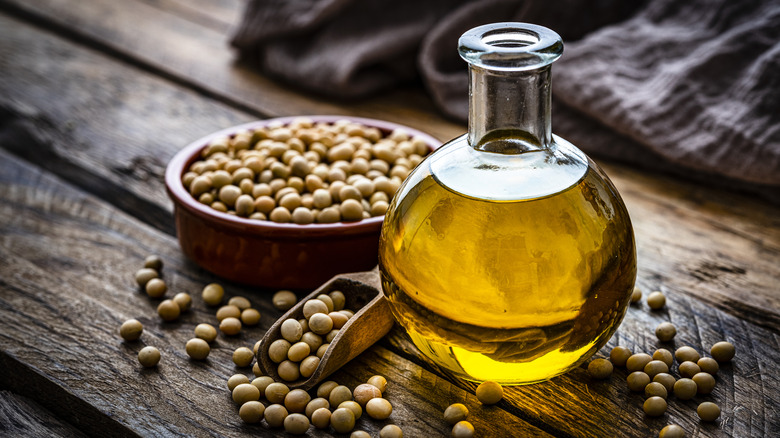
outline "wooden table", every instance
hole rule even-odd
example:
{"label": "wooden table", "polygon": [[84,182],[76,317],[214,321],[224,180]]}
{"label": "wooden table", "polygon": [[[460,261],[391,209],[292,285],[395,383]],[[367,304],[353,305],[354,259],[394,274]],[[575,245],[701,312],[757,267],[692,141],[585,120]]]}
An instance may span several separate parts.
{"label": "wooden table", "polygon": [[[260,118],[306,114],[342,114],[381,118],[413,126],[445,140],[461,133],[466,127],[443,120],[419,90],[403,90],[357,103],[335,103],[298,94],[236,63],[226,41],[242,10],[242,0],[0,0],[0,409],[0,435],[74,436],[175,435],[217,436],[284,435],[283,431],[242,424],[226,387],[226,379],[238,371],[229,358],[237,346],[251,346],[281,313],[272,308],[268,292],[226,283],[229,294],[249,296],[263,314],[261,327],[245,330],[238,339],[219,338],[207,362],[189,361],[183,349],[195,323],[216,319],[197,299],[194,310],[175,323],[161,323],[155,314],[156,303],[137,291],[132,276],[147,254],[159,254],[165,261],[164,275],[171,289],[198,295],[204,284],[219,280],[188,261],[179,250],[162,176],[167,161],[185,144],[215,130]],[[705,352],[715,341],[730,340],[739,352],[733,363],[722,366],[714,393],[683,402],[672,397],[666,415],[649,419],[642,414],[643,397],[625,388],[626,371],[618,368],[609,381],[592,381],[582,367],[543,384],[508,388],[503,403],[483,408],[474,397],[475,384],[454,378],[424,361],[398,328],[333,376],[351,387],[378,373],[391,381],[386,395],[396,408],[388,421],[359,420],[357,426],[375,435],[386,422],[400,425],[408,437],[449,435],[440,413],[452,402],[465,402],[480,436],[655,436],[666,423],[681,424],[689,436],[779,436],[780,314],[780,208],[743,196],[602,162],[623,196],[635,225],[639,265],[638,284],[644,291],[661,290],[669,297],[666,309],[652,313],[644,302],[631,307],[619,331],[598,355],[605,356],[615,344],[646,352],[689,344]],[[124,343],[116,333],[122,321],[135,317],[145,324],[143,342]],[[164,357],[157,369],[141,369],[135,355],[145,343],[159,347]],[[723,412],[717,423],[699,423],[694,408],[703,400],[717,401]],[[662,321],[672,321],[679,330],[674,343],[660,344],[652,330]],[[308,436],[325,436],[329,433],[311,429]]]}

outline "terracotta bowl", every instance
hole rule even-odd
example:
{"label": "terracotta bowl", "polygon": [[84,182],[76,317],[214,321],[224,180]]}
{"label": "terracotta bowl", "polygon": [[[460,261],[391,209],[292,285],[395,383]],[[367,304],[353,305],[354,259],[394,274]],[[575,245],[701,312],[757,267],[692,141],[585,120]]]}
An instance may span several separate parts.
{"label": "terracotta bowl", "polygon": [[[210,141],[218,137],[230,136],[242,130],[258,128],[277,121],[287,124],[298,117],[286,117],[259,121],[233,127],[211,134],[192,143],[176,154],[167,166],[165,177],[167,191],[174,204],[174,213],[178,240],[185,255],[205,269],[225,279],[249,285],[279,289],[313,289],[337,274],[370,270],[377,264],[378,243],[383,217],[374,217],[355,222],[303,225],[246,219],[217,211],[197,201],[184,187],[181,178],[190,165],[200,157],[201,152]],[[305,116],[316,122],[334,122],[341,119],[346,119],[379,129],[386,135],[396,128],[403,128],[412,135],[424,139],[432,151],[442,143],[423,132],[404,126],[379,120],[339,116]]]}

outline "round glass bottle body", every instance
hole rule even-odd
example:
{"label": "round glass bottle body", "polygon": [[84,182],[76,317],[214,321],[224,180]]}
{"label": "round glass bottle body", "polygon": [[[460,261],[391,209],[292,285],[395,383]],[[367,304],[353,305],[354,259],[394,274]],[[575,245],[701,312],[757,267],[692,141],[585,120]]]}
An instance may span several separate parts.
{"label": "round glass bottle body", "polygon": [[625,315],[636,276],[636,251],[629,215],[615,187],[601,169],[574,146],[555,135],[540,143],[538,133],[519,129],[488,130],[476,143],[472,133],[455,139],[435,151],[410,174],[392,201],[384,222],[380,239],[379,264],[383,288],[395,317],[421,352],[439,365],[466,379],[478,381],[492,380],[505,384],[522,384],[543,381],[578,366],[606,343]]}

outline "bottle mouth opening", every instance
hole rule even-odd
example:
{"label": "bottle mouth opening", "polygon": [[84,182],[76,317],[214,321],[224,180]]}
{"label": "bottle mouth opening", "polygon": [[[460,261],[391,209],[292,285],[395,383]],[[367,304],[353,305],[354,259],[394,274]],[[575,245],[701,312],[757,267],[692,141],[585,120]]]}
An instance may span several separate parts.
{"label": "bottle mouth opening", "polygon": [[472,65],[492,70],[517,71],[538,69],[554,62],[563,53],[563,42],[558,34],[545,27],[526,23],[507,22],[484,25],[474,28],[464,33],[459,40],[459,46],[458,50],[461,57]]}

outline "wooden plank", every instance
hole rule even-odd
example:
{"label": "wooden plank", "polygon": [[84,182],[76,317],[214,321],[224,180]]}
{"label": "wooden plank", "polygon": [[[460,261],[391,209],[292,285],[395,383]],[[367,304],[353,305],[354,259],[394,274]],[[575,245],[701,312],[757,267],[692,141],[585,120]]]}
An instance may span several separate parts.
{"label": "wooden plank", "polygon": [[0,434],[8,437],[15,436],[64,438],[69,437],[74,438],[85,437],[82,433],[69,424],[63,422],[37,403],[25,397],[3,390],[0,394]]}
{"label": "wooden plank", "polygon": [[[687,436],[722,437],[756,437],[773,436],[780,428],[780,364],[780,335],[776,332],[753,325],[716,309],[679,291],[667,290],[667,306],[659,311],[651,311],[645,302],[630,307],[618,331],[595,357],[608,357],[612,348],[620,344],[634,351],[652,354],[658,347],[673,351],[683,345],[693,346],[703,356],[709,356],[710,345],[723,340],[731,341],[739,351],[732,363],[722,364],[716,377],[717,383],[712,394],[682,401],[670,395],[668,409],[662,417],[654,418],[645,416],[642,409],[644,395],[628,391],[626,383],[628,371],[617,368],[608,381],[592,380],[587,374],[585,365],[566,374],[538,384],[505,388],[505,397],[499,406],[536,425],[546,424],[567,436],[583,437],[604,436],[656,436],[666,424],[677,424],[684,428]],[[390,335],[386,340],[394,351],[406,351],[405,356],[448,377],[460,387],[471,393],[477,388],[475,383],[452,378],[448,372],[429,362],[402,337]],[[723,411],[717,423],[700,422],[695,409],[703,401],[714,401]],[[673,342],[659,342],[654,333],[655,326],[666,321],[673,322],[678,333]],[[647,285],[658,285],[656,278],[641,276],[640,282]],[[675,364],[671,372],[676,378],[680,377]]]}
{"label": "wooden plank", "polygon": [[[144,225],[108,205],[53,178],[10,155],[0,151],[0,259],[7,261],[0,266],[0,363],[4,368],[2,385],[34,399],[64,418],[78,420],[88,433],[105,434],[247,436],[260,432],[283,437],[285,432],[242,424],[225,383],[236,372],[251,374],[250,369],[237,369],[230,359],[235,348],[252,345],[281,313],[271,307],[269,295],[226,283],[228,295],[247,295],[264,316],[259,328],[245,328],[238,337],[219,336],[206,362],[188,360],[183,348],[197,322],[217,323],[212,309],[207,309],[198,294],[201,288],[215,279],[192,266],[182,255],[174,238]],[[402,425],[408,436],[438,435],[446,429],[441,420],[442,405],[465,400],[476,406],[474,396],[380,346],[374,346],[333,377],[352,388],[374,374],[387,375],[392,385],[386,396],[397,405],[391,421]],[[171,294],[182,291],[193,293],[193,309],[174,323],[163,323],[155,313],[157,301],[148,298],[134,286],[133,274],[143,263],[143,257],[154,252],[164,259],[163,275]],[[516,429],[530,436],[548,436],[543,432],[501,409],[473,418],[476,426],[496,436],[511,436]],[[146,326],[140,342],[123,342],[116,332],[122,321],[135,317]],[[144,345],[154,345],[162,352],[162,362],[154,369],[142,369],[135,356]],[[383,423],[360,419],[357,426],[377,433]],[[100,415],[83,415],[73,409],[91,405]],[[66,399],[46,397],[51,392],[66,393]]]}
{"label": "wooden plank", "polygon": [[[160,229],[172,233],[168,202],[162,183],[163,166],[180,147],[206,133],[249,120],[252,116],[203,98],[197,94],[60,39],[43,36],[38,30],[9,18],[0,18],[0,36],[10,43],[0,47],[0,66],[7,76],[0,84],[0,108],[6,121],[0,134],[0,146],[34,161],[45,155],[41,165],[131,213]],[[664,286],[691,294],[753,323],[780,330],[780,297],[775,286],[780,264],[780,208],[748,198],[614,165],[605,166],[623,196],[635,225],[640,269],[664,279]],[[124,187],[129,190],[121,197],[115,194]]]}
{"label": "wooden plank", "polygon": [[0,113],[4,122],[0,126],[0,144],[4,147],[111,201],[123,210],[134,213],[148,223],[173,235],[173,223],[170,217],[171,205],[166,195],[162,181],[166,163],[178,149],[202,136],[225,127],[254,120],[252,116],[245,114],[176,86],[160,78],[131,69],[124,64],[49,36],[6,16],[0,15],[0,37],[6,43],[0,46],[0,67],[7,79],[1,82]]}
{"label": "wooden plank", "polygon": [[638,283],[642,287],[686,293],[754,324],[780,332],[780,294],[777,288],[777,281],[780,276],[780,209],[755,199],[691,184],[680,184],[672,180],[632,171],[620,166],[608,166],[608,171],[627,204],[635,230],[640,276]]}
{"label": "wooden plank", "polygon": [[170,12],[174,14],[182,17],[194,23],[214,30],[215,31],[226,35],[231,34],[238,25],[247,0],[139,0],[166,12]]}
{"label": "wooden plank", "polygon": [[[341,114],[383,119],[418,128],[440,139],[448,139],[465,131],[464,125],[449,122],[436,115],[430,100],[415,90],[396,90],[366,101],[333,103],[323,98],[301,94],[285,87],[259,74],[253,69],[237,61],[228,41],[230,35],[201,25],[190,20],[175,8],[162,10],[141,0],[122,1],[102,0],[79,1],[69,0],[45,0],[32,3],[21,0],[1,0],[0,7],[44,23],[47,28],[53,28],[143,66],[258,116],[267,117],[309,114]],[[144,32],[139,32],[137,23],[143,23]]]}
{"label": "wooden plank", "polygon": [[[692,280],[685,281],[686,272],[667,277],[658,277],[668,266],[698,259],[699,254],[682,246],[669,253],[665,245],[656,243],[656,236],[661,235],[676,246],[686,238],[694,238],[693,246],[710,249],[710,242],[734,241],[737,248],[747,248],[745,259],[751,267],[755,264],[759,275],[747,285],[746,296],[754,293],[757,297],[746,297],[747,307],[727,309],[736,315],[754,320],[767,319],[769,330],[734,338],[759,345],[758,352],[777,347],[776,330],[771,317],[777,307],[768,306],[766,311],[768,318],[748,304],[755,299],[775,299],[774,283],[766,279],[776,278],[777,266],[768,268],[758,263],[763,258],[771,265],[772,260],[777,260],[776,209],[715,191],[647,176],[615,166],[609,169],[625,198],[637,225],[637,235],[640,253],[640,284],[647,288],[660,288],[684,298],[697,295],[717,302],[719,297],[711,294],[710,288],[725,297],[741,284],[732,279],[727,282],[715,281],[706,283]],[[2,49],[14,54],[14,63],[3,64],[4,71],[12,72],[0,86],[11,90],[16,86],[23,90],[30,85],[23,77],[31,71],[16,66],[20,60],[23,66],[36,66],[19,53],[29,48],[29,42],[25,38],[48,40],[35,55],[56,53],[64,59],[75,58],[61,74],[52,69],[55,75],[50,84],[32,93],[21,92],[3,102],[5,107],[19,122],[31,119],[48,121],[34,126],[56,138],[67,132],[67,118],[49,110],[47,104],[57,92],[56,81],[66,79],[80,71],[95,70],[94,66],[98,65],[111,71],[125,69],[121,64],[107,61],[100,56],[56,39],[42,37],[36,32],[30,31],[25,35],[25,27],[6,19],[0,28],[20,37],[15,39],[20,45]],[[91,99],[86,91],[101,96],[94,88],[105,87],[106,96],[111,96],[111,92],[122,89],[118,84],[132,88],[138,77],[145,78],[143,74],[132,72],[126,76],[116,73],[114,83],[93,82],[71,87],[70,94],[64,93],[61,100],[70,102],[68,108],[73,114],[83,110],[83,106],[89,106],[93,117],[83,117],[85,129],[100,130],[95,128],[103,122],[102,113],[124,106],[125,116],[121,122],[128,124],[128,130],[143,129],[156,116],[141,105],[143,98],[122,102],[107,97]],[[564,394],[573,394],[581,401],[575,411],[585,415],[592,407],[582,391],[577,389],[577,382],[572,381],[546,387],[547,398],[538,399],[554,413],[557,405],[552,399],[560,398]],[[519,405],[518,412],[526,412],[521,417],[542,427],[548,420],[546,416],[538,417],[539,406],[524,406],[519,402],[533,403],[519,396],[510,399]],[[777,405],[762,405],[758,412],[764,412],[769,417],[762,422],[747,416],[739,417],[742,423],[756,424],[761,429],[771,431],[776,425],[772,420]],[[74,168],[93,175],[106,167],[99,159],[70,165]],[[61,153],[45,165],[55,171],[63,164],[73,163],[68,153]],[[762,384],[748,394],[740,394],[741,400],[764,400],[761,391],[771,394]],[[161,181],[150,178],[142,192],[162,194]],[[165,112],[169,124],[187,124],[186,116],[177,116],[175,110]],[[408,345],[398,338],[391,338],[393,351],[411,351]],[[612,408],[607,412],[620,412],[626,400],[611,400],[605,404]],[[166,143],[153,144],[157,154],[175,150],[176,146]],[[758,360],[750,367],[776,374],[775,368]],[[84,135],[84,144],[97,149],[110,147],[106,145],[93,144],[90,136]],[[165,92],[164,88],[179,89],[161,81],[160,89],[152,87],[149,93]],[[93,176],[95,184],[114,179],[113,173],[108,172],[109,176]],[[745,278],[714,267],[713,273],[724,272],[725,278]],[[644,271],[647,259],[659,266],[653,270]],[[575,430],[579,424],[566,417],[564,422]],[[55,144],[57,150],[68,151],[68,143]],[[602,420],[582,417],[585,425]],[[51,283],[41,282],[32,285],[48,289]],[[731,261],[731,257],[715,254],[717,260]],[[115,137],[105,134],[99,138],[117,142]],[[69,257],[59,263],[75,265],[75,261]],[[746,388],[751,388],[749,375],[742,382]],[[726,318],[731,325],[740,326],[739,320]],[[126,209],[139,217],[145,216],[138,210]],[[588,430],[567,432],[576,437]],[[765,382],[767,378],[759,374],[753,377]],[[5,145],[20,153],[22,148]],[[134,257],[141,257],[146,251],[139,251]],[[174,256],[178,253],[172,248],[167,249]],[[29,272],[37,272],[31,262]],[[774,356],[767,354],[771,361],[777,362]],[[460,382],[463,388],[473,389],[468,385]],[[139,189],[130,188],[131,194]],[[44,248],[36,247],[39,254]],[[636,337],[633,330],[629,338]],[[532,393],[533,397],[545,395]],[[31,153],[27,158],[36,159]],[[131,144],[129,153],[134,154]],[[752,331],[756,328],[746,324]],[[637,205],[642,206],[637,214]],[[170,96],[178,97],[172,91]]]}

